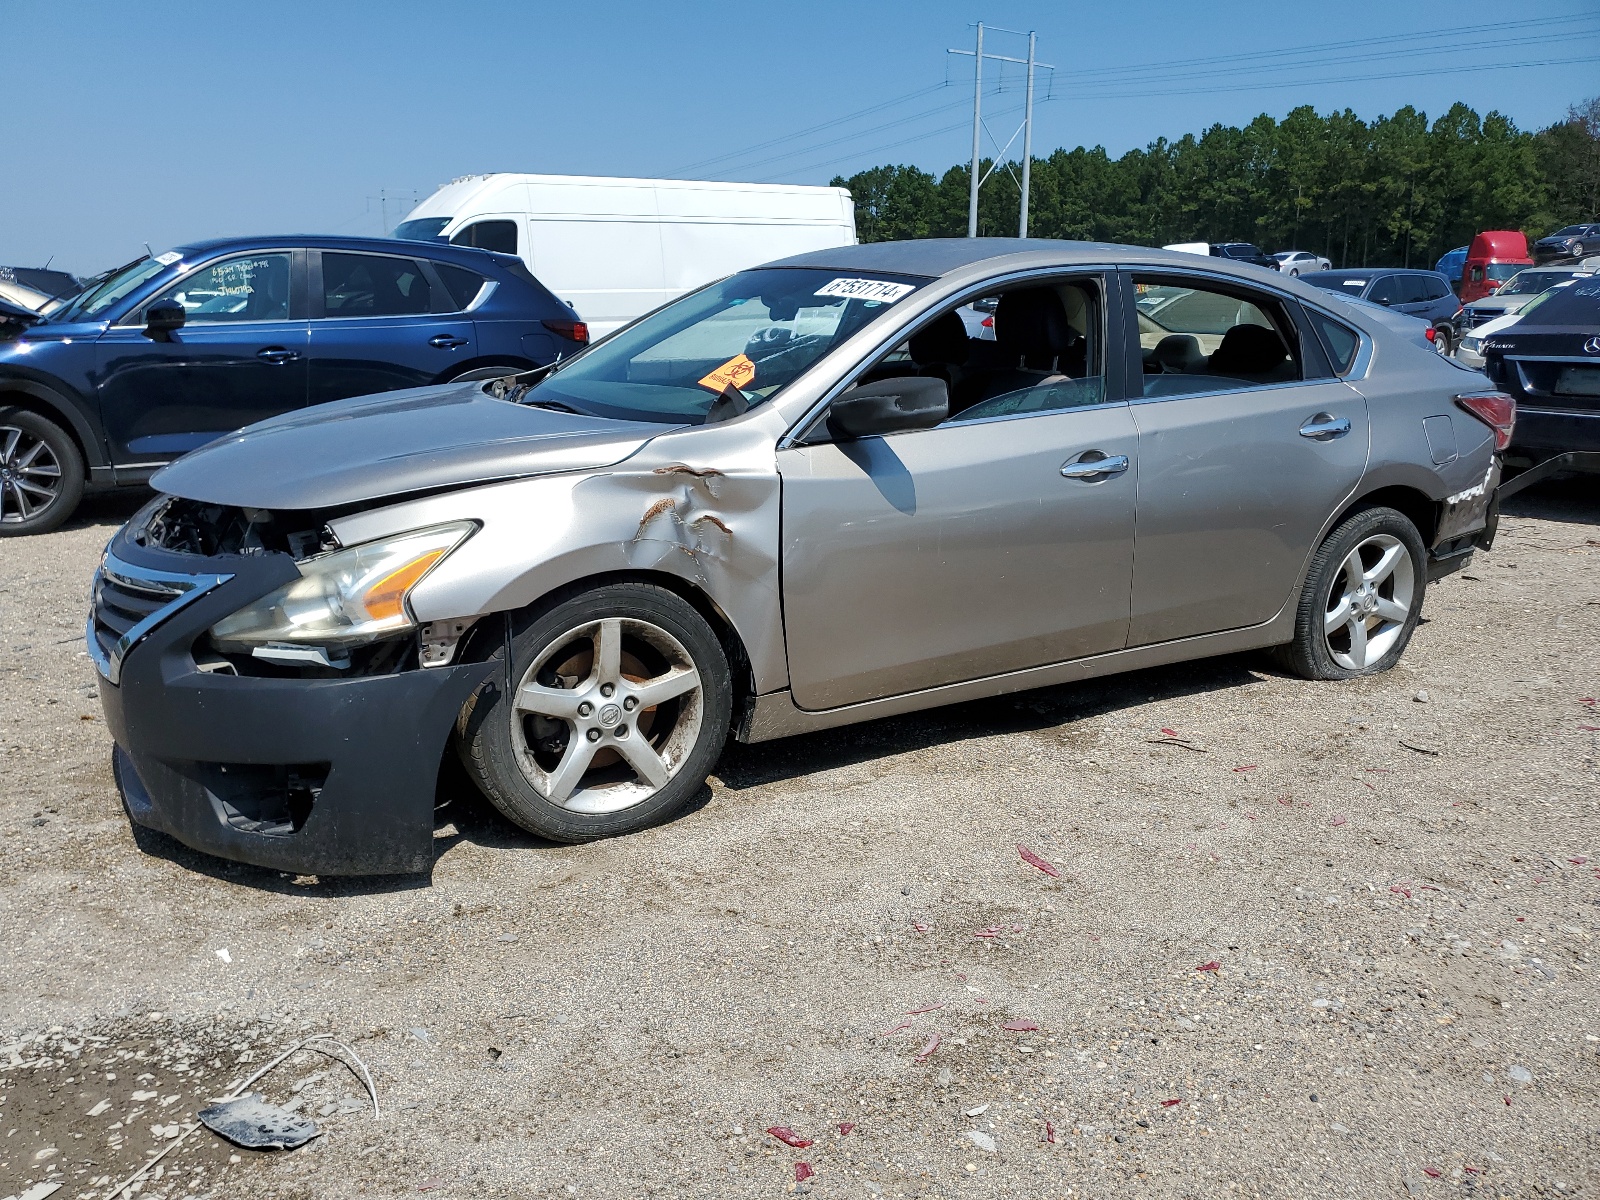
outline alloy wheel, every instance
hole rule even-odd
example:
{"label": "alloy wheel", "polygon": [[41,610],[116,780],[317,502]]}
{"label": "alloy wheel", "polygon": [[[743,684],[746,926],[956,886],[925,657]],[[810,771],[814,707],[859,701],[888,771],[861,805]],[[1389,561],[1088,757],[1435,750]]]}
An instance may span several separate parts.
{"label": "alloy wheel", "polygon": [[49,445],[36,434],[16,426],[0,425],[0,524],[18,524],[30,520],[59,498],[63,476],[62,465]]}
{"label": "alloy wheel", "polygon": [[1325,603],[1324,634],[1332,660],[1347,670],[1361,671],[1378,662],[1391,650],[1402,635],[1416,595],[1415,567],[1409,550],[1401,540],[1388,534],[1375,534],[1359,543],[1346,557],[1334,579]]}
{"label": "alloy wheel", "polygon": [[646,620],[612,617],[582,625],[552,640],[525,672],[512,699],[512,746],[523,773],[542,797],[570,811],[595,815],[620,811],[648,801],[677,775],[698,740],[706,709],[700,676],[686,647],[668,631]]}

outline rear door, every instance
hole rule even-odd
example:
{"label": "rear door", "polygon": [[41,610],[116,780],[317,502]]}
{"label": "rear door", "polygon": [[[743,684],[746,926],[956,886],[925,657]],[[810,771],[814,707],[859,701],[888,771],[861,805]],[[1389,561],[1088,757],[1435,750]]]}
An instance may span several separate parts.
{"label": "rear door", "polygon": [[309,395],[312,404],[403,388],[424,386],[447,378],[471,359],[476,351],[472,318],[451,311],[458,306],[430,266],[408,255],[324,250],[311,252],[310,286]]}
{"label": "rear door", "polygon": [[1211,276],[1132,272],[1129,324],[1139,331],[1128,353],[1146,364],[1142,397],[1132,404],[1139,454],[1136,545],[1128,645],[1136,646],[1255,625],[1272,618],[1292,597],[1302,567],[1323,524],[1354,490],[1366,467],[1369,437],[1366,403],[1361,395],[1334,376],[1323,351],[1295,305],[1272,294]]}
{"label": "rear door", "polygon": [[[274,250],[228,256],[188,273],[102,334],[96,350],[101,375],[97,394],[113,462],[123,467],[162,463],[246,425],[305,405],[307,397],[307,325],[303,251]],[[158,342],[145,334],[144,310],[158,301],[179,303],[186,311],[186,324]]]}

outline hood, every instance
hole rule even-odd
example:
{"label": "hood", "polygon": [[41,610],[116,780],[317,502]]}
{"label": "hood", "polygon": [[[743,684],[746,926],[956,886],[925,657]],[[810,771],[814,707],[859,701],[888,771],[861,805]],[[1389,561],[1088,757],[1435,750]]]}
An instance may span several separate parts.
{"label": "hood", "polygon": [[1497,293],[1491,293],[1472,301],[1466,306],[1477,312],[1508,313],[1519,309],[1535,298],[1537,295],[1510,295],[1502,296]]}
{"label": "hood", "polygon": [[202,502],[265,509],[296,510],[331,508],[410,493],[533,475],[609,466],[631,455],[647,441],[674,426],[652,423],[617,421],[534,408],[490,397],[480,381],[396,392],[321,405],[261,422],[200,448],[157,472],[151,482],[158,490]]}

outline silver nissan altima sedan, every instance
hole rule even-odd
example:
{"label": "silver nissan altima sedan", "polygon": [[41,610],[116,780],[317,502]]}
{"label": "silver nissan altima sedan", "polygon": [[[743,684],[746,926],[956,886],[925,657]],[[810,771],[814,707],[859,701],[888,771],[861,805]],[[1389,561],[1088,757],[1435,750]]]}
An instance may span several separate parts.
{"label": "silver nissan altima sedan", "polygon": [[[635,830],[674,814],[702,789],[728,737],[754,741],[1207,655],[1270,647],[1289,672],[1334,681],[1392,667],[1416,627],[1428,583],[1461,566],[1493,536],[1493,500],[1515,407],[1480,376],[1420,347],[1385,313],[1227,261],[1116,245],[983,239],[884,243],[819,251],[737,274],[679,299],[543,373],[342,401],[266,421],[190,454],[154,477],[160,494],[115,536],[95,577],[88,637],[115,746],[114,770],[130,818],[207,852],[283,870],[336,874],[404,872],[430,868],[436,780],[451,753],[507,818],[546,838],[576,842]],[[992,313],[993,339],[970,337],[962,312]]]}

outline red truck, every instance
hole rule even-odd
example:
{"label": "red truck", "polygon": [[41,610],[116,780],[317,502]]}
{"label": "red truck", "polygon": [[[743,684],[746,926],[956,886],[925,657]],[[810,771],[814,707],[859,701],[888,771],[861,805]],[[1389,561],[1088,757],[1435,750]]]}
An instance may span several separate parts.
{"label": "red truck", "polygon": [[1521,231],[1480,231],[1472,240],[1464,266],[1460,286],[1460,300],[1465,304],[1489,294],[1514,274],[1532,264],[1526,236]]}

